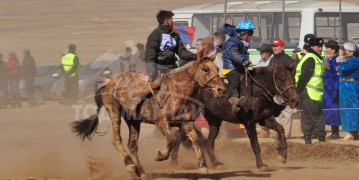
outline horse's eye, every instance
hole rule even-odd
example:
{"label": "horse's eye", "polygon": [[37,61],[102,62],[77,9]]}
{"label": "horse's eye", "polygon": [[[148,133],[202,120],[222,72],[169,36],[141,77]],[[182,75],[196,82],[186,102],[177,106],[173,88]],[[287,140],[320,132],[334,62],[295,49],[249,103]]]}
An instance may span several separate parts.
{"label": "horse's eye", "polygon": [[204,67],[202,70],[207,73],[210,71],[208,67]]}

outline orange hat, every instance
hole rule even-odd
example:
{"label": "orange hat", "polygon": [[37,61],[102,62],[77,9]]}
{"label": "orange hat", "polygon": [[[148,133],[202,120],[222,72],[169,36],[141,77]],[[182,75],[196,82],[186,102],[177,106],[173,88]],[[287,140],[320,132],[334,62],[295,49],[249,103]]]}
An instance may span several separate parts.
{"label": "orange hat", "polygon": [[285,44],[282,40],[278,38],[278,39],[275,40],[272,44],[273,47],[281,46],[285,46]]}

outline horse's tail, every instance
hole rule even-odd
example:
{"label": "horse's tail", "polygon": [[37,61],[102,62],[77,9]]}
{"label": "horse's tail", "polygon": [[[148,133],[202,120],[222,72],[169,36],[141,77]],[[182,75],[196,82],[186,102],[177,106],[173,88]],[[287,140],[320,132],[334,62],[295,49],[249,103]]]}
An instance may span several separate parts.
{"label": "horse's tail", "polygon": [[76,133],[77,136],[81,136],[79,137],[84,141],[87,137],[87,139],[91,140],[91,136],[95,131],[96,130],[99,123],[99,117],[98,119],[99,112],[101,108],[103,105],[101,94],[102,90],[105,86],[103,86],[96,91],[95,96],[95,100],[97,107],[96,113],[93,115],[83,120],[79,121],[72,122],[70,125],[72,128],[72,132]]}

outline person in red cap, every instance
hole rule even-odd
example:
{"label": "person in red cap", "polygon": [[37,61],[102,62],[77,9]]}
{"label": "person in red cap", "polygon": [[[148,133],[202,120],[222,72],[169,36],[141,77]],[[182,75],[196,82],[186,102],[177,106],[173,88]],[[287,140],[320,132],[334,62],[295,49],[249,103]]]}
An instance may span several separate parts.
{"label": "person in red cap", "polygon": [[[288,106],[282,105],[278,105],[276,104],[274,108],[275,110],[274,116],[278,123],[282,125],[284,129],[286,138],[290,138],[291,136],[292,122],[293,118],[294,110],[292,109]],[[295,62],[294,61],[289,55],[285,54],[285,42],[278,38],[272,44],[272,49],[274,54],[270,62],[270,65],[276,64],[277,65],[294,64]]]}

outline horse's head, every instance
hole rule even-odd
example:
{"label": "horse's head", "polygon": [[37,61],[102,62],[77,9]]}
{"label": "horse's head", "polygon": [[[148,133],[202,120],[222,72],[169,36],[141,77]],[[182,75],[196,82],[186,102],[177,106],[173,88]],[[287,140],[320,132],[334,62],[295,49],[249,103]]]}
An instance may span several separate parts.
{"label": "horse's head", "polygon": [[273,79],[274,79],[276,95],[278,95],[284,99],[288,104],[291,108],[296,108],[299,104],[299,99],[300,99],[295,89],[293,74],[293,70],[295,66],[293,63],[288,63],[284,65],[273,65]]}
{"label": "horse's head", "polygon": [[219,76],[219,72],[218,67],[211,61],[213,60],[205,59],[201,59],[199,60],[198,60],[194,63],[193,80],[202,87],[208,90],[213,91],[215,97],[221,97],[225,94],[226,88],[225,84],[221,78]]}

